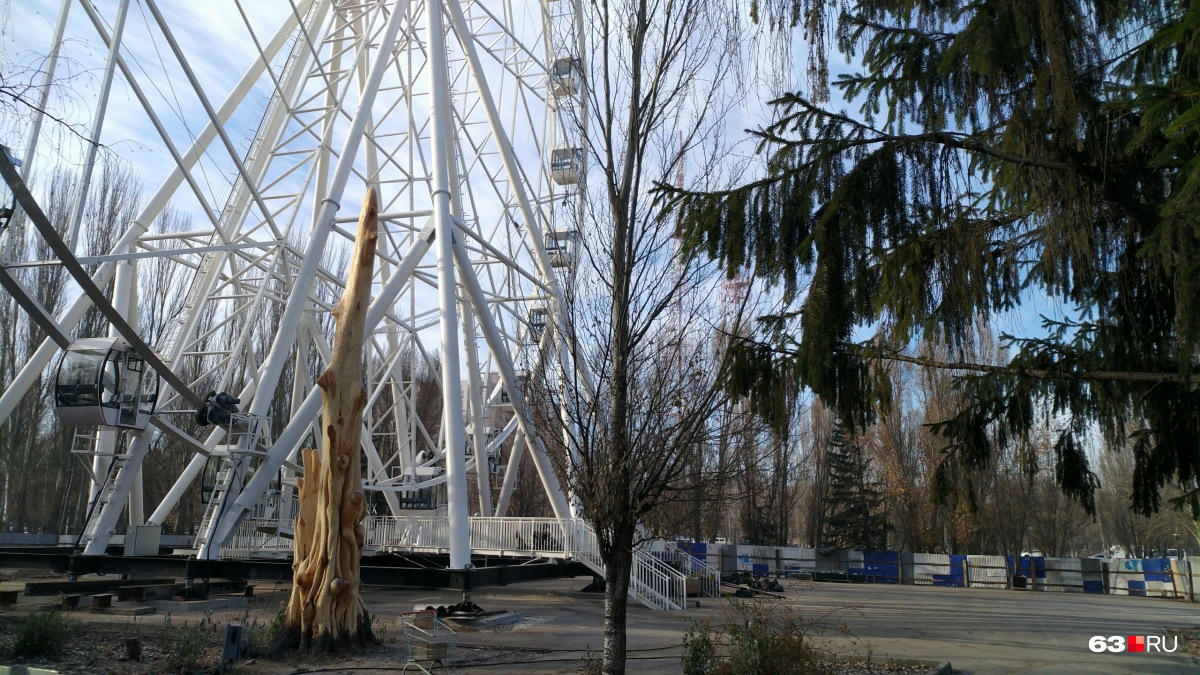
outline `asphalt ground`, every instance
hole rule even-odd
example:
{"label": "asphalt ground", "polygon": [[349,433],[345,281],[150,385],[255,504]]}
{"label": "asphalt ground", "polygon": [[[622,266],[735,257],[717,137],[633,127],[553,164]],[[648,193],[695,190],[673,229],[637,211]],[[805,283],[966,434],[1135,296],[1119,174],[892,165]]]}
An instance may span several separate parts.
{"label": "asphalt ground", "polygon": [[[1155,598],[981,589],[801,582],[786,582],[786,600],[763,601],[777,610],[798,613],[814,639],[837,653],[854,653],[875,659],[902,658],[952,662],[956,671],[981,673],[1200,673],[1200,665],[1181,648],[1173,653],[1093,653],[1087,643],[1092,636],[1167,635],[1170,628],[1200,627],[1200,604]],[[527,621],[514,627],[458,635],[460,647],[485,646],[531,649],[574,650],[540,655],[530,654],[529,659],[577,658],[587,650],[598,652],[602,646],[602,597],[574,592],[583,580],[566,580],[478,590],[472,598],[487,609],[507,609],[523,613]],[[707,620],[716,625],[728,619],[727,601],[702,599],[700,607],[681,612],[655,612],[631,603],[629,625],[630,671],[649,673],[679,672],[678,654],[683,632],[692,620]],[[510,668],[496,666],[478,669],[485,673],[578,672],[560,661],[553,665],[515,664]],[[404,594],[406,604],[454,599],[443,593]]]}
{"label": "asphalt ground", "polygon": [[[1167,635],[1171,629],[1200,628],[1200,604],[1154,598],[1001,590],[785,581],[785,600],[761,600],[764,610],[798,616],[810,639],[823,649],[879,660],[895,658],[951,662],[958,673],[1200,673],[1200,663],[1180,649],[1173,653],[1092,653],[1087,642],[1094,636]],[[523,614],[522,622],[487,629],[460,631],[455,636],[456,673],[506,674],[579,672],[583,656],[599,657],[603,643],[603,595],[578,592],[588,580],[581,578],[477,589],[471,599],[488,610],[507,610]],[[293,673],[310,669],[331,673],[351,668],[354,675],[399,671],[403,667],[399,615],[418,607],[453,604],[462,595],[447,591],[419,591],[366,587],[362,595],[388,645],[373,652],[312,662],[301,657],[240,668],[249,675]],[[653,611],[630,602],[628,629],[631,673],[679,673],[682,634],[694,620],[718,625],[730,619],[730,601],[704,598],[698,608],[672,612]],[[288,596],[288,586],[259,583],[249,614],[261,623],[269,621]],[[164,621],[162,616],[128,617],[71,612],[73,619],[108,623]],[[239,619],[246,610],[217,610],[211,617],[219,622]],[[176,615],[175,622],[198,619],[200,615]]]}

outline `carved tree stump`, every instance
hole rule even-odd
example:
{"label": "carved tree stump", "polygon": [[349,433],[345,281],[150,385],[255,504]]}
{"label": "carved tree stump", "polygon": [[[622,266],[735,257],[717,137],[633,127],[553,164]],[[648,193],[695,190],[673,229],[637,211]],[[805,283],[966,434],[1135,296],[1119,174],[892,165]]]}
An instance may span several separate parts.
{"label": "carved tree stump", "polygon": [[303,451],[304,478],[298,480],[299,507],[294,530],[293,587],[287,611],[284,644],[298,646],[301,652],[317,654],[363,646],[374,642],[368,615],[359,592],[360,562],[366,533],[362,521],[368,510],[361,482],[360,433],[367,395],[362,382],[362,367],[365,317],[369,304],[377,235],[377,200],[373,188],[367,194],[362,207],[346,289],[333,313],[337,326],[330,365],[316,381],[323,393],[321,451]]}

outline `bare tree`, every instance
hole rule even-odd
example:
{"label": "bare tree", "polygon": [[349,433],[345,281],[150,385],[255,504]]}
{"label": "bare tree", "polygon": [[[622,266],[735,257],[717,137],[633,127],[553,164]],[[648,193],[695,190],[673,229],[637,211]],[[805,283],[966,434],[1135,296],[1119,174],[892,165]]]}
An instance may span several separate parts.
{"label": "bare tree", "polygon": [[[7,420],[0,420],[0,523],[34,530],[64,528],[79,522],[86,490],[85,472],[70,456],[70,431],[61,429],[54,418],[52,396],[54,371],[51,367],[32,386]],[[84,211],[84,252],[92,256],[107,253],[119,234],[119,229],[133,217],[141,191],[131,172],[115,162],[104,162]],[[6,388],[46,335],[6,296],[0,306],[0,389]],[[49,312],[56,313],[70,297],[63,268],[49,263],[11,270]],[[50,172],[41,189],[41,202],[52,223],[67,223],[78,194],[78,178],[60,167]],[[44,241],[14,222],[8,254],[13,261],[50,261],[56,257]],[[96,310],[89,312],[76,330],[76,337],[90,337],[104,333],[103,319]],[[13,221],[23,218],[19,213]]]}
{"label": "bare tree", "polygon": [[582,245],[569,304],[562,313],[562,338],[585,374],[546,368],[534,398],[545,410],[560,411],[570,442],[552,429],[543,434],[562,479],[596,531],[606,572],[604,671],[624,673],[626,645],[626,602],[638,523],[658,505],[687,491],[698,447],[716,444],[712,418],[725,399],[719,388],[722,367],[711,346],[718,320],[711,298],[718,285],[714,269],[696,258],[679,254],[672,223],[661,218],[650,192],[656,182],[670,181],[685,157],[689,171],[718,188],[726,149],[720,145],[726,116],[741,96],[738,9],[704,0],[597,0],[584,7],[590,52],[581,67],[587,96],[576,121],[587,128],[588,187],[580,235]]}

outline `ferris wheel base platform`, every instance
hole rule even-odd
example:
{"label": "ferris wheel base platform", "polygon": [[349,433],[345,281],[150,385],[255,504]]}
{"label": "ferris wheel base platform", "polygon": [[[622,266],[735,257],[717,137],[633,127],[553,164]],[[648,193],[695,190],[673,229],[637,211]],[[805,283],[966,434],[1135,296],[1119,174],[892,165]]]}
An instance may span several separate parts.
{"label": "ferris wheel base platform", "polygon": [[[85,556],[74,554],[68,549],[43,547],[8,547],[0,549],[0,569],[46,570],[67,574],[71,579],[91,574],[116,575],[151,575],[181,579],[217,578],[254,580],[289,581],[292,575],[291,560],[200,560],[193,557],[173,556],[125,556],[117,555]],[[557,560],[531,561],[527,558],[472,557],[472,569],[448,569],[449,557],[433,554],[422,554],[419,559],[396,555],[380,555],[362,558],[361,578],[364,585],[466,591],[477,588],[561,578],[590,577],[593,572],[581,562]]]}

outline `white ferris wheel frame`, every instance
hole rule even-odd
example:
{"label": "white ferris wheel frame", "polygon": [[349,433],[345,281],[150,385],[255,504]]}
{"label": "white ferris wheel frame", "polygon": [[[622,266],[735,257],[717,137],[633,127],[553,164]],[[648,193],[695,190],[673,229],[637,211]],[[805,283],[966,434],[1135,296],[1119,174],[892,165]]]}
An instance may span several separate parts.
{"label": "white ferris wheel frame", "polygon": [[[445,482],[451,569],[469,567],[467,451],[479,462],[510,435],[516,462],[527,449],[557,519],[578,515],[557,478],[538,432],[516,368],[517,352],[530,338],[522,310],[532,297],[546,304],[551,319],[531,357],[539,368],[545,358],[559,360],[563,379],[578,375],[563,331],[564,285],[543,242],[558,222],[573,228],[583,212],[583,187],[557,186],[550,176],[549,155],[563,137],[586,138],[586,110],[566,115],[568,106],[586,106],[586,93],[551,94],[550,67],[564,53],[582,63],[585,54],[579,0],[540,0],[541,44],[529,46],[505,29],[512,0],[376,0],[362,4],[335,0],[300,0],[270,40],[251,35],[259,54],[220,105],[213,107],[155,0],[143,0],[205,113],[205,126],[181,152],[122,53],[122,34],[130,0],[121,0],[111,32],[90,2],[80,4],[109,52],[91,130],[98,141],[113,79],[120,72],[175,164],[108,255],[87,260],[98,265],[91,279],[100,288],[113,281],[111,308],[136,325],[137,260],[162,256],[195,270],[181,311],[156,349],[173,369],[188,359],[211,365],[202,374],[237,392],[250,419],[266,420],[290,358],[304,364],[311,350],[327,362],[329,346],[314,316],[331,305],[317,289],[338,287],[321,255],[355,217],[337,215],[352,178],[382,195],[380,266],[366,325],[378,367],[367,376],[370,404],[390,393],[395,432],[393,456],[381,456],[367,422],[361,439],[369,473],[364,487],[381,492],[391,510],[399,511],[397,493]],[[106,428],[87,438],[93,475],[83,553],[103,554],[126,506],[130,524],[162,524],[211,458],[220,459],[229,477],[197,535],[197,556],[214,559],[279,474],[297,474],[296,454],[320,412],[320,394],[297,367],[287,424],[234,438],[218,427],[202,439],[189,435],[163,413],[121,449],[117,430]],[[436,440],[417,420],[402,375],[401,354],[429,356],[420,336],[437,327],[443,409]],[[196,451],[165,497],[146,519],[140,475],[153,437],[161,431]],[[186,185],[212,229],[155,234],[150,225]],[[0,419],[6,419],[60,349],[49,337],[0,396]],[[225,206],[211,205],[199,183],[196,166],[212,151],[237,174]],[[266,76],[271,94],[248,146],[240,150],[230,134],[230,122]],[[495,506],[486,469],[475,466],[480,515],[503,515],[514,489],[517,466],[509,465]],[[255,353],[248,319],[271,302],[284,307],[267,354]],[[531,159],[513,146],[521,114],[545,122]],[[512,417],[492,440],[483,431],[486,417],[504,392],[511,399]],[[70,4],[63,0],[42,93],[49,93]],[[93,302],[80,294],[54,320],[68,334]],[[437,290],[437,306],[417,311],[416,284]],[[443,454],[419,462],[414,450],[420,433]],[[25,172],[34,159],[42,115],[37,114],[26,149]],[[219,350],[203,339],[231,326],[234,343]],[[494,191],[492,230],[482,225],[486,187]],[[204,314],[218,305],[218,326],[198,336]],[[85,163],[84,193],[73,215],[76,230],[95,153]],[[503,236],[509,222],[520,229],[522,249]],[[565,191],[575,198],[575,209],[553,210]],[[490,81],[499,67],[502,90],[497,98]],[[488,391],[484,377],[495,369],[500,380]],[[437,260],[435,274],[425,259],[431,251]],[[401,132],[384,127],[399,116]],[[577,169],[586,178],[586,153]],[[486,344],[482,360],[475,335]],[[421,92],[417,74],[428,78]]]}

